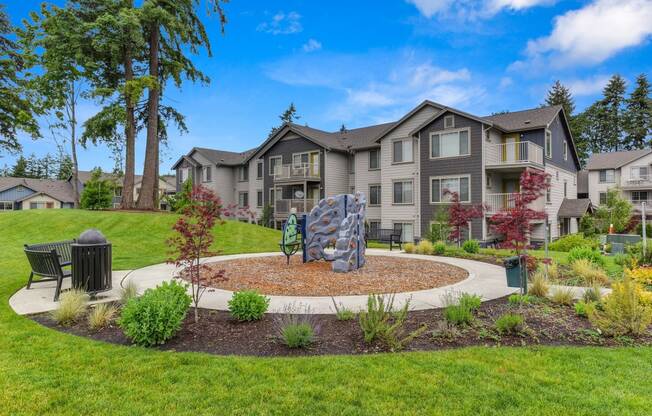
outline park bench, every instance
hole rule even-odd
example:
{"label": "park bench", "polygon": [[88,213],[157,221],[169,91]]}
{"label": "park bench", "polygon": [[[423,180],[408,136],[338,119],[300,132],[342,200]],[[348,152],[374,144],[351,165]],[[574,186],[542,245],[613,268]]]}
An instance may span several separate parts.
{"label": "park bench", "polygon": [[31,267],[31,272],[28,280],[27,289],[30,289],[32,283],[35,276],[40,278],[39,282],[53,281],[57,282],[54,299],[56,302],[59,298],[63,279],[71,276],[71,271],[63,268],[71,265],[72,258],[71,251],[71,246],[74,240],[67,240],[58,242],[27,245],[24,246],[24,250]]}

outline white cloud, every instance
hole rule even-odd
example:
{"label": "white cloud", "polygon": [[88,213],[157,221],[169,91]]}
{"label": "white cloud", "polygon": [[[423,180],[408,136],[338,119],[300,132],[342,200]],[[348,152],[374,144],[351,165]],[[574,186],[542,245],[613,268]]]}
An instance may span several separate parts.
{"label": "white cloud", "polygon": [[513,79],[510,77],[509,77],[506,76],[501,78],[499,84],[499,88],[506,88],[512,85],[513,83]]}
{"label": "white cloud", "polygon": [[270,21],[259,24],[257,28],[258,31],[269,33],[275,35],[282,35],[298,33],[304,30],[300,21],[301,15],[293,11],[286,13],[281,11],[275,14]]}
{"label": "white cloud", "polygon": [[434,17],[445,18],[460,20],[468,20],[485,19],[490,18],[504,10],[519,11],[538,6],[554,4],[557,0],[406,0],[408,3],[413,4],[422,15],[429,19]]}
{"label": "white cloud", "polygon": [[303,51],[308,52],[312,52],[317,50],[321,50],[322,46],[321,42],[311,38],[302,46]]}
{"label": "white cloud", "polygon": [[548,36],[529,41],[527,48],[528,61],[516,64],[516,68],[527,66],[527,63],[540,63],[544,64],[548,61],[557,66],[564,66],[572,64],[593,64],[602,62],[626,48],[638,45],[647,40],[652,33],[652,0],[596,0],[582,8],[570,11],[555,18],[553,31]]}
{"label": "white cloud", "polygon": [[569,89],[574,96],[582,96],[593,95],[601,92],[606,84],[607,84],[610,78],[608,75],[597,75],[592,77],[584,79],[580,79],[570,80],[562,83]]}

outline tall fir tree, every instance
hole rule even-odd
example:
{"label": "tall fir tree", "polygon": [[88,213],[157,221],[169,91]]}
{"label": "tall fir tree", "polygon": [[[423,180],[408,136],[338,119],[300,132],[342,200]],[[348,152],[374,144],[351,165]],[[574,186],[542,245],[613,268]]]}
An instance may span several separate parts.
{"label": "tall fir tree", "polygon": [[[282,123],[281,126],[286,123],[293,123],[302,117],[297,114],[297,110],[293,102],[291,102],[286,110],[282,114],[278,116]],[[272,136],[278,132],[280,128],[280,126],[273,127],[268,135],[268,138]]]}
{"label": "tall fir tree", "polygon": [[20,155],[16,161],[11,171],[10,176],[15,177],[26,177],[27,175],[27,162],[26,158],[22,155]]}
{"label": "tall fir tree", "polygon": [[624,129],[625,133],[624,142],[625,148],[630,149],[642,149],[651,145],[650,141],[652,134],[652,101],[650,84],[645,74],[640,74],[636,80],[636,85],[630,96],[626,101],[626,106],[624,116]]}
{"label": "tall fir tree", "polygon": [[548,106],[562,105],[565,113],[567,117],[571,117],[574,113],[575,107],[574,99],[569,89],[562,84],[559,80],[556,80],[548,92],[544,103]]}
{"label": "tall fir tree", "polygon": [[624,119],[624,111],[626,84],[625,79],[618,74],[614,74],[611,78],[603,91],[603,98],[599,103],[600,111],[598,112],[599,122],[599,130],[603,140],[603,151],[621,151],[623,147],[622,143]]}

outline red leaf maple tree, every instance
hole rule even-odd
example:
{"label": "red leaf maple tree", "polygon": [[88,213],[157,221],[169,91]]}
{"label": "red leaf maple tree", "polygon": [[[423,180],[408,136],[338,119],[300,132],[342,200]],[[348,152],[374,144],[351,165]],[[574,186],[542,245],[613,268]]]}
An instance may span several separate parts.
{"label": "red leaf maple tree", "polygon": [[468,225],[471,220],[475,218],[481,218],[483,215],[484,207],[481,205],[463,205],[460,201],[458,193],[447,189],[443,191],[445,195],[450,195],[451,199],[449,207],[449,226],[451,226],[451,231],[449,235],[449,239],[456,242],[460,247],[462,234],[464,229],[468,229]]}

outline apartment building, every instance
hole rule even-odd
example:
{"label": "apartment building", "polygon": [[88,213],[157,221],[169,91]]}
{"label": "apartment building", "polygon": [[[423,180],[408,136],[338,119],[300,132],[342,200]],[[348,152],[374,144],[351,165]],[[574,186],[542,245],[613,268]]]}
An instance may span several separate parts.
{"label": "apartment building", "polygon": [[606,203],[607,191],[612,188],[618,188],[624,197],[630,201],[637,210],[641,210],[643,201],[647,206],[646,211],[650,211],[649,206],[652,201],[652,149],[637,150],[595,154],[591,155],[586,167],[588,178],[588,195],[593,205],[601,205]]}
{"label": "apartment building", "polygon": [[[525,168],[534,168],[549,172],[551,179],[551,190],[534,205],[547,213],[552,238],[576,231],[579,216],[570,200],[577,199],[577,175],[579,163],[566,118],[560,105],[481,117],[430,101],[424,101],[397,121],[368,127],[330,132],[295,124],[286,124],[259,146],[241,153],[194,147],[175,163],[177,190],[189,178],[214,190],[225,202],[250,207],[260,217],[264,206],[271,205],[275,222],[280,224],[293,209],[300,213],[309,212],[320,199],[334,194],[362,191],[368,196],[367,220],[371,229],[390,228],[401,231],[405,242],[421,237],[431,229],[437,210],[446,208],[449,198],[445,190],[457,191],[464,203],[487,205],[485,218],[474,220],[470,225],[470,237],[481,240],[493,239],[487,220],[495,212],[512,204],[519,189],[519,177]],[[533,239],[544,239],[543,221],[533,230]]]}

